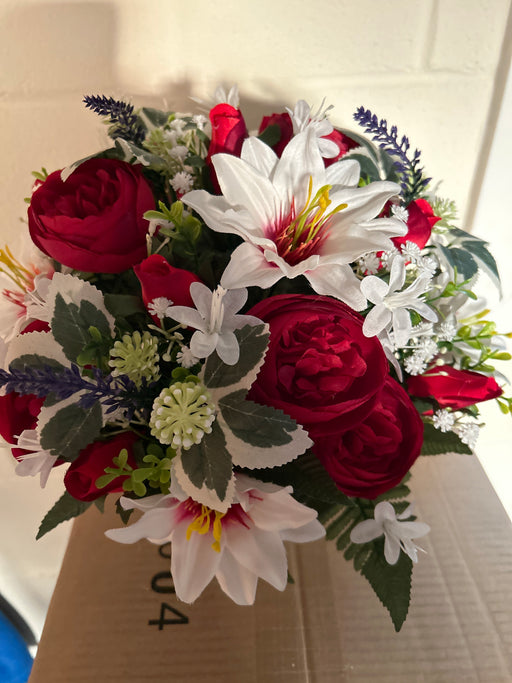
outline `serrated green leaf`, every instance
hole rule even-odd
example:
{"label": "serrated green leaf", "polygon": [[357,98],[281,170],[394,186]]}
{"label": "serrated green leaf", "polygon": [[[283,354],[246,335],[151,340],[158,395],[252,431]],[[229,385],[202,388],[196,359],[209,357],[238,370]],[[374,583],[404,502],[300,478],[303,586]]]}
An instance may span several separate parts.
{"label": "serrated green leaf", "polygon": [[439,247],[449,263],[454,268],[456,268],[458,273],[462,276],[464,280],[469,280],[477,273],[478,269],[477,263],[471,254],[465,249],[457,247],[446,247],[439,244]]}
{"label": "serrated green leaf", "polygon": [[68,359],[74,363],[83,349],[90,341],[89,327],[94,326],[105,336],[110,336],[110,328],[105,315],[90,302],[84,299],[80,303],[80,307],[73,303],[67,304],[60,293],[56,294],[55,307],[51,325],[54,338],[59,343]]}
{"label": "serrated green leaf", "polygon": [[228,485],[232,475],[232,463],[231,456],[227,449],[224,434],[215,421],[212,426],[212,433],[204,437],[200,443],[183,452],[181,458],[183,470],[195,487],[199,489],[205,486],[216,493],[221,502],[225,499]]}
{"label": "serrated green leaf", "polygon": [[326,528],[326,538],[329,540],[335,540],[346,528],[350,524],[355,520],[359,521],[360,511],[357,507],[345,507],[337,518],[330,522]]}
{"label": "serrated green leaf", "polygon": [[240,360],[234,365],[227,365],[221,361],[217,354],[212,354],[207,360],[204,372],[204,382],[207,387],[212,388],[228,387],[237,384],[245,378],[251,370],[256,367],[263,357],[268,344],[269,334],[265,332],[265,325],[258,325],[254,326],[245,326],[239,330],[234,331],[240,346]]}
{"label": "serrated green leaf", "polygon": [[50,531],[62,522],[78,516],[84,512],[91,504],[91,502],[80,501],[74,498],[66,491],[61,497],[44,517],[40,525],[38,532],[36,536],[36,540],[40,538]]}
{"label": "serrated green leaf", "polygon": [[93,501],[98,510],[102,513],[104,512],[105,501],[106,499],[106,495],[105,495],[98,498]]}
{"label": "serrated green leaf", "polygon": [[489,243],[475,235],[456,227],[451,227],[449,233],[449,237],[455,236],[459,240],[464,240],[464,242],[469,241],[473,242],[477,242],[485,244]]}
{"label": "serrated green leaf", "polygon": [[394,565],[388,564],[384,556],[384,539],[380,538],[373,542],[374,546],[371,553],[361,568],[361,573],[369,582],[380,601],[389,612],[396,631],[399,631],[405,620],[409,609],[412,577],[412,561],[405,553],[400,552],[398,562]]}
{"label": "serrated green leaf", "polygon": [[430,423],[424,423],[424,429],[423,446],[420,454],[428,456],[453,452],[463,454],[471,455],[472,451],[467,445],[463,443],[455,433],[449,432],[444,433],[437,429]]}
{"label": "serrated green leaf", "polygon": [[264,406],[245,399],[246,389],[241,389],[226,396],[219,400],[219,407],[222,411],[222,415],[228,426],[236,437],[251,445],[263,448],[269,448],[286,444],[293,440],[289,432],[294,432],[297,428],[296,422],[283,412],[270,406]]}
{"label": "serrated green leaf", "polygon": [[[310,451],[290,462],[278,468],[266,469],[258,469],[257,476],[264,481],[269,481],[283,486],[292,485],[294,492],[294,497],[317,509],[321,507],[326,514],[329,509],[333,510],[331,516],[335,514],[341,505],[354,506],[354,501],[336,487],[333,481],[317,457]],[[325,508],[324,503],[331,504],[334,508]]]}
{"label": "serrated green leaf", "polygon": [[73,461],[83,449],[99,435],[102,427],[102,412],[100,404],[98,403],[87,409],[75,404],[68,405],[57,412],[42,429],[40,440],[42,448],[49,451],[52,455],[60,457],[69,462]]}
{"label": "serrated green leaf", "polygon": [[497,264],[492,254],[487,248],[487,243],[482,241],[467,241],[463,243],[466,249],[475,257],[482,268],[491,278],[501,293],[501,283]]}

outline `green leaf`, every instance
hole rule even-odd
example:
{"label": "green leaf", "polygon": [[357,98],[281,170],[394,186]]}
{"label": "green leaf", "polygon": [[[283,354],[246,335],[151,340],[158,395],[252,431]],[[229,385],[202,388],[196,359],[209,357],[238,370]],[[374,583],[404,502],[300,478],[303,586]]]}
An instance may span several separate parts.
{"label": "green leaf", "polygon": [[145,150],[126,140],[118,137],[115,141],[116,147],[127,161],[134,157],[142,166],[149,167],[154,170],[159,171],[165,170],[166,166],[166,162],[160,157]]}
{"label": "green leaf", "polygon": [[[329,504],[329,509],[334,515],[339,509],[339,504],[353,506],[353,500],[339,490],[317,457],[312,452],[308,452],[282,467],[269,469],[258,469],[257,478],[284,486],[291,485],[294,491],[294,497],[318,510],[320,506],[325,511],[325,503]],[[336,505],[335,509],[331,508],[334,503]]]}
{"label": "green leaf", "polygon": [[110,329],[106,316],[87,300],[82,300],[79,307],[74,303],[67,304],[60,293],[56,294],[55,307],[51,325],[53,336],[63,349],[64,353],[69,360],[74,362],[82,350],[90,341],[89,327],[94,326],[105,336],[110,336]]}
{"label": "green leaf", "polygon": [[128,316],[146,311],[139,296],[124,294],[112,294],[108,293],[104,295],[105,305],[108,311],[116,318],[125,318]]}
{"label": "green leaf", "polygon": [[241,389],[230,394],[219,400],[219,405],[222,415],[228,426],[236,437],[254,446],[265,448],[282,445],[292,442],[290,432],[294,432],[297,428],[296,422],[282,411],[269,406],[264,406],[245,399],[246,389]]}
{"label": "green leaf", "polygon": [[437,429],[430,423],[424,423],[424,430],[423,443],[421,455],[435,455],[448,453],[452,452],[471,455],[472,451],[467,445],[463,443],[455,433],[449,432],[444,433]]}
{"label": "green leaf", "polygon": [[234,365],[227,365],[221,361],[217,354],[212,354],[207,360],[204,372],[204,382],[207,387],[212,388],[226,387],[237,384],[242,380],[261,362],[267,347],[269,336],[264,325],[247,326],[235,331],[240,347],[240,360]]}
{"label": "green leaf", "polygon": [[469,240],[462,243],[463,245],[472,255],[478,262],[482,268],[491,278],[501,293],[501,284],[497,264],[491,252],[487,249],[486,242]]}
{"label": "green leaf", "polygon": [[281,137],[281,131],[280,127],[276,124],[271,124],[266,127],[257,137],[263,142],[269,146],[272,147],[280,141]]}
{"label": "green leaf", "polygon": [[144,107],[137,111],[137,113],[147,131],[155,127],[162,127],[169,121],[169,113],[164,111],[149,107]]}
{"label": "green leaf", "polygon": [[91,502],[80,501],[74,498],[66,491],[61,497],[44,517],[40,525],[36,538],[36,540],[40,538],[50,531],[62,522],[78,516],[84,512],[91,504]]}
{"label": "green leaf", "polygon": [[227,449],[224,435],[218,424],[214,422],[212,426],[212,433],[204,437],[200,443],[183,452],[181,458],[183,469],[193,485],[200,490],[203,486],[214,491],[222,502],[226,495],[228,484],[232,476],[232,463],[231,456]]}
{"label": "green leaf", "polygon": [[106,497],[106,495],[103,495],[93,501],[98,510],[102,513],[104,513],[104,509]]}
{"label": "green leaf", "polygon": [[62,458],[67,461],[72,462],[84,448],[98,436],[102,427],[102,411],[99,403],[95,403],[92,407],[86,409],[76,404],[68,405],[57,412],[42,429],[40,442],[43,449],[48,450],[54,455]]}
{"label": "green leaf", "polygon": [[24,354],[12,360],[9,366],[9,370],[19,370],[32,369],[30,370],[43,369],[49,367],[63,371],[67,369],[61,363],[54,359],[36,354]]}
{"label": "green leaf", "polygon": [[447,247],[440,245],[438,245],[450,265],[458,271],[462,276],[464,280],[469,280],[478,272],[478,266],[472,255],[465,249],[457,247]]}
{"label": "green leaf", "polygon": [[389,612],[396,631],[400,630],[407,616],[410,601],[412,574],[412,561],[405,553],[400,552],[398,562],[394,565],[388,564],[384,556],[384,539],[380,538],[373,542],[374,546],[371,553],[362,566],[361,573],[369,582],[380,601]]}

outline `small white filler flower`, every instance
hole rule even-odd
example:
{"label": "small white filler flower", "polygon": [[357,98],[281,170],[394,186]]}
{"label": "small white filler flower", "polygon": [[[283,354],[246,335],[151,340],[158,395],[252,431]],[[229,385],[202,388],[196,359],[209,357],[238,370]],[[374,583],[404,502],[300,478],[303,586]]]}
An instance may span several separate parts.
{"label": "small white filler flower", "polygon": [[400,521],[410,515],[410,506],[402,515],[397,515],[391,503],[383,501],[376,505],[374,513],[374,519],[367,519],[356,525],[351,531],[350,538],[353,543],[367,543],[384,534],[385,539],[384,548],[385,559],[391,566],[398,562],[400,550],[404,551],[413,562],[417,562],[417,551],[421,549],[413,543],[413,539],[426,535],[430,530],[430,526],[423,522],[407,521]]}

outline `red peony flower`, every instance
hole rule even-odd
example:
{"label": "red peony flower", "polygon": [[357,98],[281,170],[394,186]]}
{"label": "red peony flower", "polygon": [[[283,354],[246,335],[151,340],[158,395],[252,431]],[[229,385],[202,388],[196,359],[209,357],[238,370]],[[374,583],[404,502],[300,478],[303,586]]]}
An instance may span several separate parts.
{"label": "red peony flower", "polygon": [[62,264],[78,270],[100,273],[116,273],[128,269],[142,260],[146,253],[146,235],[148,223],[143,217],[144,211],[156,208],[151,188],[141,173],[140,168],[118,160],[94,158],[84,162],[63,183],[60,170],[50,174],[46,180],[33,194],[28,212],[29,228],[32,240],[42,251]]}
{"label": "red peony flower", "polygon": [[240,156],[243,142],[248,135],[248,133],[243,116],[240,110],[226,103],[221,103],[212,108],[209,114],[212,130],[212,135],[207,155],[206,162],[209,166],[211,171],[212,181],[216,192],[220,194],[220,188],[217,181],[215,171],[211,162],[211,158],[214,154],[223,153],[231,154],[238,157]]}
{"label": "red peony flower", "polygon": [[278,157],[280,157],[284,149],[293,136],[293,124],[290,116],[287,112],[279,114],[275,113],[269,116],[263,117],[259,129],[258,134],[261,134],[264,130],[270,126],[277,126],[280,131],[280,137],[278,141],[272,148],[274,150]]}
{"label": "red peony flower", "polygon": [[394,244],[398,249],[408,241],[416,243],[421,250],[424,247],[430,238],[432,228],[441,218],[434,215],[431,205],[425,199],[418,199],[413,201],[407,206],[408,216],[407,224],[408,230],[407,235],[391,238]]}
{"label": "red peony flower", "polygon": [[107,493],[122,491],[123,482],[127,477],[123,476],[115,478],[107,487],[99,489],[95,486],[97,479],[104,474],[105,467],[113,466],[113,458],[118,456],[121,450],[126,449],[128,453],[128,464],[134,469],[137,465],[133,453],[133,447],[138,438],[133,432],[125,432],[106,441],[96,441],[88,445],[71,464],[64,477],[64,483],[67,490],[74,498],[84,501],[92,501]]}
{"label": "red peony flower", "polygon": [[[195,307],[190,294],[190,284],[202,281],[193,273],[183,269],[176,268],[170,265],[165,258],[157,254],[153,254],[133,268],[141,284],[143,301],[146,308],[155,298],[164,297],[172,301],[173,305]],[[152,315],[153,320],[158,324],[159,320],[156,315]]]}
{"label": "red peony flower", "polygon": [[394,380],[388,376],[375,405],[372,410],[363,421],[336,436],[316,437],[313,450],[339,489],[348,495],[372,499],[399,484],[420,453],[423,440],[423,423],[416,409],[404,389]]}
{"label": "red peony flower", "polygon": [[388,364],[380,342],[375,337],[369,338],[362,333],[363,318],[342,302],[329,297],[302,295],[282,295],[265,299],[252,308],[249,313],[270,324],[270,340],[264,363],[249,393],[249,398],[261,404],[270,405],[282,410],[303,425],[315,440],[315,433],[324,435],[339,432],[364,418],[371,411],[388,372]]}
{"label": "red peony flower", "polygon": [[436,366],[421,375],[409,377],[407,387],[410,395],[424,398],[431,397],[435,399],[441,408],[449,408],[456,410],[498,397],[504,392],[493,377],[467,370],[459,370],[450,366],[445,366]]}

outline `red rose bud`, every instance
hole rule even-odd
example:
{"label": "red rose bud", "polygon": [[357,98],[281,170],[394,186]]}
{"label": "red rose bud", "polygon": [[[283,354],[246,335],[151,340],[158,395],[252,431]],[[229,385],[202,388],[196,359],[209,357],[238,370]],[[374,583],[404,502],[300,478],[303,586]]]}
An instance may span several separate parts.
{"label": "red rose bud", "polygon": [[108,493],[123,491],[122,485],[128,476],[116,477],[111,483],[99,490],[96,485],[97,479],[105,474],[105,468],[114,467],[113,458],[118,456],[122,449],[128,450],[128,465],[133,468],[137,467],[133,452],[133,447],[138,438],[133,432],[125,432],[106,441],[96,441],[88,445],[71,464],[64,477],[64,484],[67,490],[74,498],[84,501],[92,501]]}
{"label": "red rose bud", "polygon": [[441,218],[434,215],[432,208],[426,200],[422,199],[413,200],[407,207],[408,215],[407,225],[408,231],[406,235],[392,238],[392,241],[398,249],[408,241],[416,243],[421,250],[424,247],[430,238],[432,228]]}
{"label": "red rose bud", "polygon": [[[17,444],[17,438],[25,430],[35,429],[37,425],[37,419],[44,401],[44,397],[40,398],[34,395],[22,395],[15,392],[11,392],[0,397],[0,434],[8,444]],[[17,459],[29,452],[23,449],[11,448],[12,454]]]}
{"label": "red rose bud", "polygon": [[408,379],[407,387],[410,395],[423,398],[434,398],[441,408],[449,408],[456,410],[501,396],[503,391],[494,378],[470,370],[459,370],[450,366],[436,366],[422,375],[412,376]]}
{"label": "red rose bud", "polygon": [[246,126],[243,116],[240,110],[226,103],[222,103],[213,107],[209,114],[212,130],[212,135],[207,155],[206,162],[210,168],[211,172],[212,182],[216,192],[220,194],[220,187],[218,183],[211,159],[212,156],[219,153],[226,153],[239,157],[241,152],[243,141],[249,135]]}
{"label": "red rose bud", "polygon": [[320,434],[315,440],[313,450],[338,488],[348,495],[372,499],[378,496],[399,484],[420,453],[423,441],[423,422],[405,390],[394,380],[389,375],[376,403],[372,410],[363,421],[336,436],[324,437]]}
{"label": "red rose bud", "polygon": [[[146,308],[155,298],[164,297],[168,299],[175,305],[194,307],[193,301],[190,295],[190,285],[194,282],[202,282],[195,274],[186,270],[171,266],[163,256],[155,254],[144,259],[141,263],[134,267],[134,271],[141,284],[143,301]],[[151,315],[157,325],[160,321],[156,315]]]}
{"label": "red rose bud", "polygon": [[33,193],[28,213],[29,230],[33,242],[46,254],[60,263],[77,270],[100,273],[117,273],[128,269],[142,260],[146,253],[146,235],[148,223],[143,217],[144,212],[156,208],[151,188],[141,173],[140,168],[118,160],[94,158],[84,162],[63,182],[60,170],[50,174],[43,184]]}
{"label": "red rose bud", "polygon": [[284,149],[293,136],[293,126],[291,118],[287,112],[279,114],[275,113],[269,116],[265,116],[262,120],[259,129],[258,134],[262,134],[268,126],[276,126],[279,128],[280,136],[278,142],[271,146],[279,158],[280,157]]}
{"label": "red rose bud", "polygon": [[376,337],[368,338],[362,332],[363,318],[343,303],[330,297],[302,295],[280,295],[265,299],[254,306],[249,312],[270,325],[270,339],[264,363],[248,395],[251,400],[280,409],[304,426],[314,441],[313,433],[332,434],[346,428],[363,419],[372,409],[378,394],[388,374],[388,365],[382,346]]}
{"label": "red rose bud", "polygon": [[355,141],[337,129],[334,129],[329,135],[323,136],[325,139],[330,140],[336,143],[339,149],[338,155],[332,158],[324,158],[324,165],[327,167],[339,160],[349,151],[359,146],[359,144]]}

